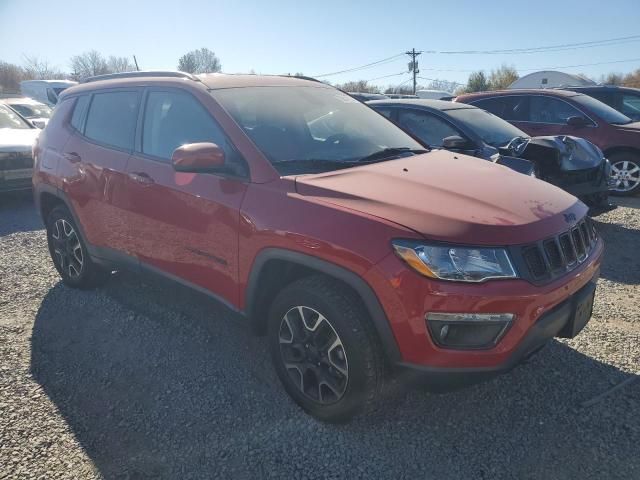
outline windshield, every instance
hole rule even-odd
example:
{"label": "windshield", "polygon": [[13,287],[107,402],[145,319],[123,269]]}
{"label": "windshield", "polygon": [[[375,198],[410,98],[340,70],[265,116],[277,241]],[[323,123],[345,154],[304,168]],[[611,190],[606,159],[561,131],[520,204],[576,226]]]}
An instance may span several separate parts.
{"label": "windshield", "polygon": [[515,137],[529,137],[526,133],[502,119],[488,112],[478,108],[463,108],[461,109],[447,110],[446,113],[453,118],[465,125],[479,136],[487,144],[496,147],[501,147],[506,145]]}
{"label": "windshield", "polygon": [[609,124],[621,125],[633,122],[630,118],[611,107],[592,97],[580,94],[570,98],[578,104],[592,111],[596,115]]}
{"label": "windshield", "polygon": [[252,87],[220,89],[211,92],[271,162],[281,175],[296,174],[331,170],[352,166],[359,161],[381,161],[400,156],[401,150],[424,150],[421,145],[404,132],[382,116],[348,95],[332,88],[314,87]]}
{"label": "windshield", "polygon": [[0,105],[0,128],[19,129],[27,129],[31,128],[29,124],[21,118],[14,112],[10,109],[3,105]]}
{"label": "windshield", "polygon": [[51,108],[45,105],[23,104],[11,104],[11,107],[24,117],[29,119],[42,118],[50,118],[52,114]]}

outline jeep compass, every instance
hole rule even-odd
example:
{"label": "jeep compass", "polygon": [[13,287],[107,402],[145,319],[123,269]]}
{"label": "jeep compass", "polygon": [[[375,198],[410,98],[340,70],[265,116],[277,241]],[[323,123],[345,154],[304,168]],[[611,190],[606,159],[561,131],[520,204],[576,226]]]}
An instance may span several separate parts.
{"label": "jeep compass", "polygon": [[431,152],[383,116],[343,92],[319,82],[295,77],[212,74],[197,76],[176,72],[137,72],[96,77],[63,92],[53,116],[35,145],[34,195],[44,222],[52,260],[64,283],[73,288],[92,288],[107,280],[114,269],[153,272],[212,296],[245,317],[256,333],[266,335],[274,367],[286,391],[304,409],[323,421],[341,422],[374,406],[388,376],[407,369],[424,375],[424,382],[472,382],[479,377],[505,372],[541,348],[552,337],[575,337],[590,319],[603,244],[587,215],[587,207],[573,196],[549,184],[498,165],[442,150]]}

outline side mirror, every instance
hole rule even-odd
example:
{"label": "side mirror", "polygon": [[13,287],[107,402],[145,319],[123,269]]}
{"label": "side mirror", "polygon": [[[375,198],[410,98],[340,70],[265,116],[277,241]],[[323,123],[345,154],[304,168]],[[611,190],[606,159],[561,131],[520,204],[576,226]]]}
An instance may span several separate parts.
{"label": "side mirror", "polygon": [[583,127],[589,125],[590,123],[587,119],[581,116],[570,116],[572,117],[568,117],[566,121],[567,125],[575,127]]}
{"label": "side mirror", "polygon": [[185,144],[179,147],[172,153],[172,163],[174,170],[178,172],[199,173],[209,173],[218,171],[224,166],[225,160],[225,153],[219,146],[213,143],[204,142],[200,143]]}
{"label": "side mirror", "polygon": [[442,144],[443,148],[453,150],[461,150],[468,149],[470,146],[469,141],[457,135],[449,136],[444,138]]}

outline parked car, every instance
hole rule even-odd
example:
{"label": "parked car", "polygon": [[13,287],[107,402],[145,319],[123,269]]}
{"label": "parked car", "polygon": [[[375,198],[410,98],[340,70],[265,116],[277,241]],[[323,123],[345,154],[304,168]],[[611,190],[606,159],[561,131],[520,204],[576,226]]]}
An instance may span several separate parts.
{"label": "parked car", "polygon": [[422,89],[415,92],[418,98],[426,99],[439,100],[450,100],[454,98],[454,95],[450,92],[439,90]]}
{"label": "parked car", "polygon": [[[555,336],[573,337],[589,322],[603,247],[584,204],[555,186],[492,164],[442,150],[427,152],[419,142],[365,105],[327,84],[286,76],[162,73],[142,72],[99,77],[64,92],[52,118],[35,147],[36,171],[33,178],[36,206],[45,223],[52,261],[67,286],[89,289],[105,281],[113,269],[124,268],[155,273],[216,297],[246,318],[256,332],[266,334],[275,369],[288,394],[307,411],[325,421],[343,421],[371,406],[382,390],[388,366],[423,373],[430,381],[469,382],[511,369]],[[310,126],[315,119],[334,115],[331,132]]]}
{"label": "parked car", "polygon": [[564,89],[588,95],[606,104],[624,114],[635,122],[640,121],[640,89],[613,85],[596,85],[598,86],[570,87]]}
{"label": "parked car", "polygon": [[389,93],[384,94],[387,98],[394,99],[402,99],[419,98],[417,95],[405,94]]}
{"label": "parked car", "polygon": [[35,141],[40,131],[5,105],[0,104],[0,192],[27,189],[31,188],[31,180],[33,169],[32,149]]}
{"label": "parked car", "polygon": [[388,98],[386,95],[382,94],[363,92],[348,92],[348,94],[359,101],[363,102],[373,100],[384,99]]}
{"label": "parked car", "polygon": [[61,92],[70,87],[77,84],[77,82],[65,80],[28,80],[20,82],[20,92],[25,96],[46,104],[52,107],[56,105],[59,96]]}
{"label": "parked car", "polygon": [[[584,139],[566,136],[529,137],[526,133],[495,115],[470,105],[436,100],[385,100],[368,102],[370,106],[378,111],[431,147],[443,148],[511,166],[514,157],[529,160],[535,169],[535,176],[559,187],[577,196],[593,209],[593,214],[612,209],[608,201],[609,178],[611,167],[599,149]],[[525,168],[517,164],[514,168]]]}
{"label": "parked car", "polygon": [[44,128],[52,114],[52,109],[48,106],[44,104],[27,97],[11,97],[0,100],[0,102],[6,105],[17,113],[31,122],[35,126],[39,128]]}
{"label": "parked car", "polygon": [[503,118],[532,136],[539,135],[571,135],[585,138],[600,148],[611,163],[613,184],[611,188],[612,193],[620,195],[631,195],[640,192],[640,123],[634,123],[630,118],[590,96],[570,91],[550,89],[534,89],[487,92],[462,95],[456,98],[456,102],[472,104]]}

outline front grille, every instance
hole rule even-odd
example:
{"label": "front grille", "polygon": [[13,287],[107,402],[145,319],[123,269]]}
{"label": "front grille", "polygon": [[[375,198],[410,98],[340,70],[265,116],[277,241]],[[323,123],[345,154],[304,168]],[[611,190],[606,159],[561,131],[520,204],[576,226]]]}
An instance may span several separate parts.
{"label": "front grille", "polygon": [[522,275],[536,283],[543,283],[554,279],[573,269],[586,260],[597,242],[597,233],[593,224],[586,216],[570,229],[557,235],[532,244],[512,248],[516,262],[520,267]]}
{"label": "front grille", "polygon": [[13,170],[18,169],[29,168],[33,167],[33,161],[32,157],[31,152],[7,152],[3,153],[0,153],[0,170]]}

